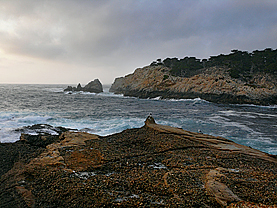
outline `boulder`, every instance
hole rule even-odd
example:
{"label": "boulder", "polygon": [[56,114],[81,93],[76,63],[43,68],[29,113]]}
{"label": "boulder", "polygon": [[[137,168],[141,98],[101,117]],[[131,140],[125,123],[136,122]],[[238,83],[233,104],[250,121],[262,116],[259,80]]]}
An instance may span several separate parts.
{"label": "boulder", "polygon": [[64,88],[64,91],[73,91],[73,87],[72,86],[68,86],[65,90]]}
{"label": "boulder", "polygon": [[103,87],[100,81],[98,80],[100,79],[96,79],[92,81],[87,84],[83,89],[83,91],[88,92],[96,93],[100,93],[103,92]]}

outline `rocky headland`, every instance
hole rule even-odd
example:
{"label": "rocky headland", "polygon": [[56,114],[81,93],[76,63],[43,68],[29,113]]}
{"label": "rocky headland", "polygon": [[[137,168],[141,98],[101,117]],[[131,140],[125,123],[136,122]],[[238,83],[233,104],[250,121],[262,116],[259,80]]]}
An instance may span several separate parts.
{"label": "rocky headland", "polygon": [[276,156],[270,155],[246,146],[240,145],[224,138],[186,131],[182,129],[156,124],[152,117],[148,117],[142,128],[129,129],[119,133],[103,137],[82,132],[75,132],[62,128],[55,128],[59,134],[52,136],[45,134],[31,137],[23,133],[19,142],[8,144],[0,144],[1,161],[0,166],[1,181],[0,186],[0,207],[213,207],[277,207],[277,161]]}
{"label": "rocky headland", "polygon": [[[273,51],[270,49],[264,51],[259,51],[251,54],[244,52],[235,51],[229,55],[221,55],[217,57],[212,57],[208,60],[199,60],[192,57],[186,57],[180,60],[168,58],[162,61],[160,59],[148,66],[136,69],[135,72],[124,77],[116,78],[109,91],[127,96],[132,96],[142,98],[154,98],[159,97],[162,99],[191,99],[198,98],[217,103],[245,104],[268,105],[277,105],[277,63],[276,65],[277,50]],[[264,64],[263,59],[267,56],[276,57],[271,59],[270,65]],[[260,54],[266,54],[261,57],[255,58]]]}
{"label": "rocky headland", "polygon": [[72,91],[70,92],[79,91],[95,93],[99,93],[103,92],[103,88],[102,83],[98,80],[100,79],[96,79],[90,82],[86,85],[83,88],[80,83],[77,86],[77,87],[68,86],[64,91]]}

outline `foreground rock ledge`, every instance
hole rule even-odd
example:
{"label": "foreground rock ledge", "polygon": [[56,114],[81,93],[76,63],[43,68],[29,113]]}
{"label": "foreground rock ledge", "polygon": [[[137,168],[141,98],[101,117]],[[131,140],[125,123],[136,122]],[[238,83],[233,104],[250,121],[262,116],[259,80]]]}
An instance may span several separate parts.
{"label": "foreground rock ledge", "polygon": [[[143,128],[125,130],[120,133],[104,137],[80,132],[66,132],[62,134],[57,142],[50,144],[44,149],[40,149],[41,153],[28,160],[18,160],[10,170],[1,176],[1,197],[0,201],[1,207],[40,207],[276,207],[277,201],[277,161],[275,157],[259,151],[233,142],[223,138],[186,131],[182,129],[156,124],[152,117],[148,117]],[[3,200],[8,196],[12,200]]]}

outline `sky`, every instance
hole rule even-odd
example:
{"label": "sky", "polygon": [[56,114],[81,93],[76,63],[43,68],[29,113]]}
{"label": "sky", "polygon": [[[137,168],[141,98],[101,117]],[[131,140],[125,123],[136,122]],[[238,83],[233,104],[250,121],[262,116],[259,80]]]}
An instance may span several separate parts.
{"label": "sky", "polygon": [[137,68],[143,67],[160,58],[174,57],[181,58],[188,56],[193,56],[201,59],[220,54],[229,54],[233,48],[245,51],[262,50],[266,48],[277,49],[277,0],[271,0],[121,0],[0,0],[0,83],[21,84],[75,84],[79,83],[83,85],[97,78],[104,84],[111,84],[116,77],[124,76],[133,72]]}

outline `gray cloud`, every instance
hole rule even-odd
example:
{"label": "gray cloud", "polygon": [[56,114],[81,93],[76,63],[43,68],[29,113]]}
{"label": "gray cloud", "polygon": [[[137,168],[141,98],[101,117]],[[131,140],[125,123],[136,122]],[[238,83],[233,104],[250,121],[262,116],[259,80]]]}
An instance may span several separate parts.
{"label": "gray cloud", "polygon": [[[269,0],[260,1],[256,0],[227,0],[223,1],[217,0],[177,0],[173,1],[165,0],[156,1],[136,0],[112,0],[92,1],[82,0],[78,1],[70,0],[60,0],[54,1],[40,0],[36,1],[28,0],[16,0],[6,1],[2,0],[0,10],[0,49],[6,53],[52,61],[56,61],[80,65],[80,69],[91,66],[92,70],[102,70],[107,76],[111,75],[116,76],[132,72],[134,68],[146,65],[156,58],[194,56],[202,58],[223,53],[228,53],[235,48],[251,51],[268,47],[276,48],[277,22],[277,2]],[[113,76],[106,79],[111,81]]]}

